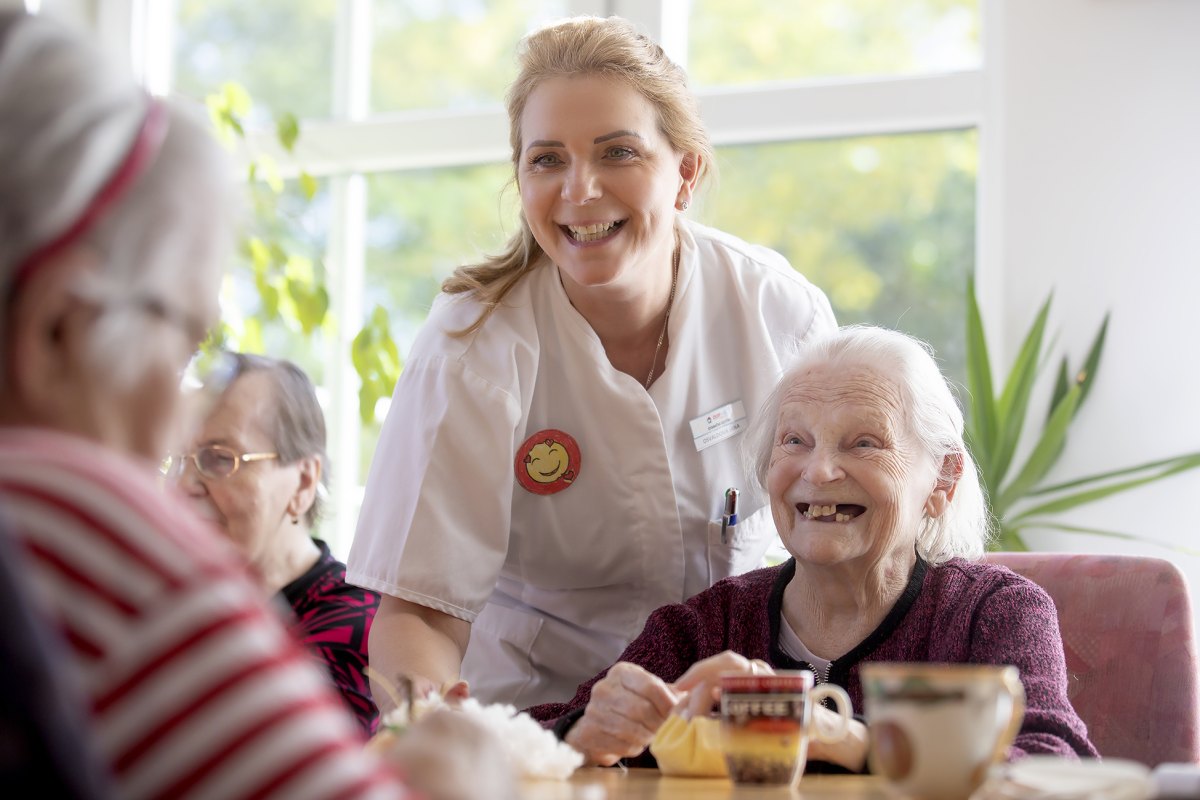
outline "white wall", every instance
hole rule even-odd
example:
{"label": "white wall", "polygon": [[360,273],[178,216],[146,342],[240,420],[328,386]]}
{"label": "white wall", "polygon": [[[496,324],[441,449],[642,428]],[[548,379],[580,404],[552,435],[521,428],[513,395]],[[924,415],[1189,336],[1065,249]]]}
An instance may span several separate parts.
{"label": "white wall", "polygon": [[[1003,333],[1009,357],[1049,289],[1056,290],[1051,324],[1078,364],[1106,309],[1113,310],[1108,343],[1095,389],[1076,421],[1073,437],[1051,478],[1062,480],[1200,448],[1200,1],[1186,0],[1002,0],[999,11],[1004,48],[996,87],[1001,90],[1003,169],[998,235],[1002,237]],[[1200,470],[1071,513],[1065,522],[1133,533],[1197,551],[1195,555],[1143,544],[1069,534],[1039,533],[1031,538],[1037,549],[1134,553],[1164,557],[1178,564],[1189,578],[1195,607],[1200,596],[1200,525],[1193,518],[1193,505],[1200,496]]]}

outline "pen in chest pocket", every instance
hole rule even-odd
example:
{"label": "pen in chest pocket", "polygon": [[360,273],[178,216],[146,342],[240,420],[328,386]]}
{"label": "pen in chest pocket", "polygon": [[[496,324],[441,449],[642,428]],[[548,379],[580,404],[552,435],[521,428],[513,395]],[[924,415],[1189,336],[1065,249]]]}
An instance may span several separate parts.
{"label": "pen in chest pocket", "polygon": [[735,488],[730,488],[725,491],[721,530],[721,540],[722,544],[727,544],[734,527],[738,524],[738,517],[737,508],[739,491]]}

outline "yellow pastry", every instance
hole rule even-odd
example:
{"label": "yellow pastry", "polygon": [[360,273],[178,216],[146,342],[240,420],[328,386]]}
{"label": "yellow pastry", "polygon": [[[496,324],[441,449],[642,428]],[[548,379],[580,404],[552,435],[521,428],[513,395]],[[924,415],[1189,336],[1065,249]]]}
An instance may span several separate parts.
{"label": "yellow pastry", "polygon": [[671,714],[657,732],[649,747],[650,751],[656,759],[660,770],[664,775],[688,777],[729,777],[720,744],[719,719],[712,717],[703,716],[685,720],[679,714]]}

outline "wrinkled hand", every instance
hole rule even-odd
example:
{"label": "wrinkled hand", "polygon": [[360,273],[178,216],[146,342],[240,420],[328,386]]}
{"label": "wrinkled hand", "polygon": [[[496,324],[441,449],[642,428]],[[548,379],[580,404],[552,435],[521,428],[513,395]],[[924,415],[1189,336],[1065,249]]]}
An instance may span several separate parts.
{"label": "wrinkled hand", "polygon": [[[866,765],[869,742],[867,726],[856,720],[850,720],[845,738],[832,743],[822,742],[816,734],[809,737],[808,759],[838,764],[856,772],[862,772]],[[842,721],[837,713],[819,704],[813,704],[812,731],[823,733],[826,739],[841,729]]]}
{"label": "wrinkled hand", "polygon": [[661,679],[639,666],[626,662],[619,662],[611,668],[605,677],[594,685],[584,714],[567,733],[565,741],[584,755],[588,764],[610,766],[621,758],[639,755],[646,748],[678,699],[674,691]]}
{"label": "wrinkled hand", "polygon": [[767,675],[774,674],[774,670],[765,662],[759,659],[751,660],[732,651],[726,651],[693,664],[671,687],[677,692],[688,694],[687,706],[683,713],[685,719],[709,714],[719,697],[719,676],[725,673],[741,673],[747,675]]}
{"label": "wrinkled hand", "polygon": [[389,762],[398,767],[411,786],[430,800],[514,800],[517,796],[514,772],[507,758],[503,745],[492,732],[461,712],[447,708],[429,712],[403,734],[382,753]]}

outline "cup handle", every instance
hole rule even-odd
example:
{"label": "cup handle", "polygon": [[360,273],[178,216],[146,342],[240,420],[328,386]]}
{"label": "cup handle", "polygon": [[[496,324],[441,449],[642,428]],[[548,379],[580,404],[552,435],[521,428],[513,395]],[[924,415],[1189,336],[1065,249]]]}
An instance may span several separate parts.
{"label": "cup handle", "polygon": [[[836,743],[847,736],[852,718],[850,698],[845,690],[835,684],[823,683],[810,691],[809,698],[814,708],[825,699],[830,698],[835,700],[837,708],[837,713],[841,720],[841,724],[835,732],[829,733],[822,732],[810,719],[810,735],[819,741],[826,744]],[[816,720],[814,714],[811,720]]]}
{"label": "cup handle", "polygon": [[1010,696],[1012,701],[1010,718],[997,742],[996,747],[992,755],[991,763],[998,763],[1004,759],[1006,749],[1015,739],[1022,725],[1025,709],[1026,696],[1016,668],[1012,667],[1003,671],[1002,678],[1003,688]]}

